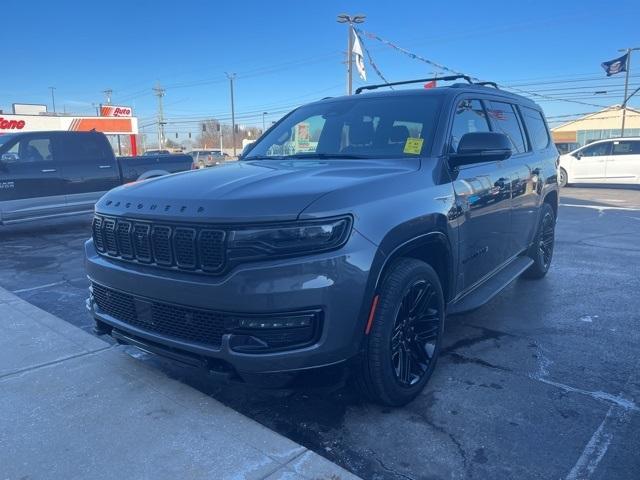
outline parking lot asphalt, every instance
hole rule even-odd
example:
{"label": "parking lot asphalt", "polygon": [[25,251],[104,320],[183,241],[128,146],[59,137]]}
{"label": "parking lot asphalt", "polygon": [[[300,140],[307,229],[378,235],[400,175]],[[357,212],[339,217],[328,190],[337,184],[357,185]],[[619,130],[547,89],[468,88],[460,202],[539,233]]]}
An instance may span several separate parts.
{"label": "parking lot asphalt", "polygon": [[[542,281],[518,280],[485,306],[469,314],[447,318],[444,351],[432,380],[418,400],[402,409],[390,409],[362,402],[349,381],[337,382],[338,371],[323,371],[295,389],[263,390],[238,384],[219,383],[201,372],[170,365],[146,354],[130,353],[176,378],[367,479],[514,478],[621,479],[640,478],[640,247],[640,188],[583,188],[563,188],[552,269]],[[39,307],[89,332],[93,323],[84,308],[87,284],[83,269],[82,246],[90,231],[90,216],[0,228],[0,285]]]}

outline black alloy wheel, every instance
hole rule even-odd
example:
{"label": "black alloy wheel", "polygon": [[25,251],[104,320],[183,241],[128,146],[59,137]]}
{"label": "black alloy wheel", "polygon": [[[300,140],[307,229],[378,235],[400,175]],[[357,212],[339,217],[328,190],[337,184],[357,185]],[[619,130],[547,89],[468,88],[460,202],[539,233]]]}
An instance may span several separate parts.
{"label": "black alloy wheel", "polygon": [[416,281],[407,288],[400,305],[396,318],[391,339],[391,357],[395,374],[399,383],[404,386],[412,386],[419,382],[423,376],[428,370],[440,338],[440,313],[435,288],[425,280],[421,279]]}
{"label": "black alloy wheel", "polygon": [[550,267],[553,255],[555,239],[555,227],[556,223],[554,211],[548,203],[543,203],[541,207],[540,218],[535,238],[529,250],[528,255],[533,261],[533,264],[524,272],[523,277],[533,279],[540,279],[546,275]]}
{"label": "black alloy wheel", "polygon": [[542,220],[541,229],[541,233],[538,244],[539,252],[544,268],[548,269],[550,265],[553,253],[555,236],[555,223],[552,212],[545,212]]}
{"label": "black alloy wheel", "polygon": [[375,402],[390,406],[402,406],[416,398],[426,385],[436,366],[444,329],[445,302],[439,276],[431,266],[415,258],[400,258],[388,268],[377,294],[378,300],[370,326],[363,340],[363,348],[359,360],[356,379],[364,395]]}

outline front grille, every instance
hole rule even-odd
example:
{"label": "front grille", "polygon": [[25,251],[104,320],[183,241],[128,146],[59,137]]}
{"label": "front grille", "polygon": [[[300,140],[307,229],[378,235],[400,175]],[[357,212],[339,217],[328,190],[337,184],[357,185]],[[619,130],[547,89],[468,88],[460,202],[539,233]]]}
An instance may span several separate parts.
{"label": "front grille", "polygon": [[93,283],[92,288],[93,298],[102,311],[113,317],[126,323],[137,324],[137,314],[133,297],[129,295],[94,284]]}
{"label": "front grille", "polygon": [[109,257],[146,264],[191,271],[214,273],[223,270],[225,262],[225,232],[203,226],[189,226],[147,222],[130,219],[95,215],[93,225],[93,237],[96,250],[101,254]]}
{"label": "front grille", "polygon": [[[170,338],[191,342],[216,349],[220,348],[223,334],[228,333],[236,334],[232,339],[232,349],[248,353],[256,353],[302,347],[311,343],[320,335],[320,310],[313,310],[301,312],[273,313],[264,315],[254,314],[240,314],[202,309],[158,301],[154,299],[139,297],[97,284],[92,282],[91,290],[97,313],[107,315],[119,321],[145,331]],[[307,326],[294,328],[242,328],[238,326],[239,319],[256,319],[257,323],[273,321],[283,322],[300,315],[313,317],[312,323]],[[264,343],[258,345],[255,340]]]}
{"label": "front grille", "polygon": [[92,289],[94,300],[101,312],[123,322],[147,331],[174,338],[197,343],[216,348],[220,347],[227,315],[223,313],[180,306],[151,300],[141,299],[125,293],[110,289],[94,283]]}

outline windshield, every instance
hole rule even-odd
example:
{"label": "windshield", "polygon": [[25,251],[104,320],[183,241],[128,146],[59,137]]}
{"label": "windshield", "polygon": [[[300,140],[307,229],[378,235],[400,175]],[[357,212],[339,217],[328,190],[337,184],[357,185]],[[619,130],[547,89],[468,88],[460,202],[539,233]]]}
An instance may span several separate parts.
{"label": "windshield", "polygon": [[0,148],[7,143],[11,141],[15,138],[16,138],[16,135],[0,135]]}
{"label": "windshield", "polygon": [[415,157],[428,152],[436,124],[441,98],[435,95],[392,96],[368,98],[355,96],[346,100],[324,102],[303,106],[287,117],[263,138],[256,143],[243,160],[261,159],[304,158],[371,158],[394,157]]}

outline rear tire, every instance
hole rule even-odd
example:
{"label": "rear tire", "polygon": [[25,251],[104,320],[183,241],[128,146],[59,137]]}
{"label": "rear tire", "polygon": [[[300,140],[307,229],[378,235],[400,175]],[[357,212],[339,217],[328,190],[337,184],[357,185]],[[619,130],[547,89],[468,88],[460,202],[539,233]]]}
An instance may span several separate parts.
{"label": "rear tire", "polygon": [[555,216],[552,207],[547,203],[542,203],[540,219],[534,241],[529,250],[528,255],[535,262],[523,273],[523,277],[531,279],[539,279],[544,277],[548,272],[551,262],[553,254],[555,239]]}
{"label": "rear tire", "polygon": [[559,177],[558,182],[560,187],[566,187],[568,184],[568,178],[566,170],[564,168],[560,168],[559,171]]}
{"label": "rear tire", "polygon": [[390,406],[403,406],[420,394],[434,371],[439,352],[443,333],[445,305],[443,291],[437,274],[430,265],[415,259],[399,259],[386,275],[379,291],[379,298],[371,330],[365,341],[364,350],[358,366],[358,382],[366,397],[378,403]]}

